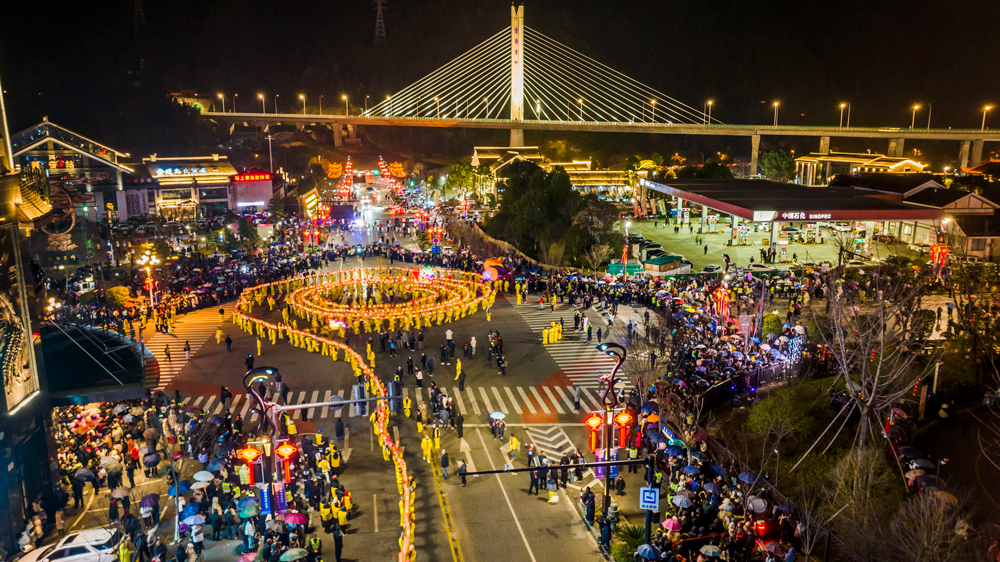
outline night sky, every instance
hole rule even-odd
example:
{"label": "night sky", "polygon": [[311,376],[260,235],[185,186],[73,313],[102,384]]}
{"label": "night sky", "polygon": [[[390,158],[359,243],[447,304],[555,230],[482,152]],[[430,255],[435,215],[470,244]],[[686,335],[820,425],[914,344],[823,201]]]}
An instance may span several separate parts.
{"label": "night sky", "polygon": [[[618,1],[533,2],[526,4],[526,25],[699,109],[707,99],[714,99],[713,117],[728,123],[772,123],[772,101],[781,100],[781,124],[836,125],[840,102],[851,102],[853,126],[909,126],[912,104],[933,104],[933,127],[979,127],[983,105],[1000,103],[1000,68],[992,61],[1000,50],[992,11],[996,4],[974,0],[962,3],[847,0],[835,3],[778,1],[764,2],[707,1],[659,2]],[[47,116],[68,126],[116,117],[115,105],[135,99],[137,89],[129,78],[143,52],[142,92],[146,100],[181,86],[207,92],[239,93],[243,108],[258,107],[257,92],[292,102],[300,92],[333,104],[346,92],[354,99],[383,99],[508,25],[510,2],[497,0],[417,2],[412,0],[389,0],[385,16],[389,42],[385,49],[372,48],[376,14],[370,1],[239,2],[231,0],[211,2],[143,0],[147,29],[137,40],[134,35],[132,0],[118,0],[60,11],[31,2],[7,3],[0,24],[0,66],[11,128],[16,131]],[[1000,108],[986,120],[1000,128]],[[920,111],[917,122],[926,126],[927,110]]]}

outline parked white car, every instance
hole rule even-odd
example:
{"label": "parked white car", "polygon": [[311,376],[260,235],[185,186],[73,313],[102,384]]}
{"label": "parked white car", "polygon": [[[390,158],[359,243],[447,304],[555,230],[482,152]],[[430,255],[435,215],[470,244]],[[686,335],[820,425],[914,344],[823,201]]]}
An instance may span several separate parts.
{"label": "parked white car", "polygon": [[122,539],[122,533],[116,530],[112,532],[105,529],[89,529],[68,535],[55,544],[47,547],[41,547],[25,554],[18,562],[116,562],[116,557],[115,549]]}

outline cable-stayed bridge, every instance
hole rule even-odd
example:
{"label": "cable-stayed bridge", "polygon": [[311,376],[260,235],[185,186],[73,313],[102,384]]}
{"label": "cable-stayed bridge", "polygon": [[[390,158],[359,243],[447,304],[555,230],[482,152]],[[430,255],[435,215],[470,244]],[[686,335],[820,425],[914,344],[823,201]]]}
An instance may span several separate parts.
{"label": "cable-stayed bridge", "polygon": [[524,146],[524,130],[615,132],[751,137],[751,172],[755,174],[760,136],[820,136],[819,152],[829,152],[830,137],[888,138],[888,156],[903,156],[905,139],[960,140],[960,166],[975,165],[981,161],[984,141],[1000,140],[1000,132],[988,130],[881,127],[810,127],[777,125],[777,112],[774,126],[727,124],[664,93],[627,76],[535,30],[524,26],[524,7],[511,7],[511,25],[414,83],[357,114],[311,114],[304,112],[292,114],[229,112],[202,112],[206,118],[260,124],[277,122],[303,124],[333,122],[335,144],[341,145],[341,125],[348,125],[349,134],[354,135],[358,125],[510,129],[510,146]]}

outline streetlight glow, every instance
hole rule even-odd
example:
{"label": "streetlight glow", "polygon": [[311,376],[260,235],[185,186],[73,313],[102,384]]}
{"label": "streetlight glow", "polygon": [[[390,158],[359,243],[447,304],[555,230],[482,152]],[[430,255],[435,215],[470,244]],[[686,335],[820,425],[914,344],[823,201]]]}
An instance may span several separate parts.
{"label": "streetlight glow", "polygon": [[306,110],[305,97],[303,94],[300,94],[299,97],[302,100],[303,104],[303,114],[306,114]]}
{"label": "streetlight glow", "polygon": [[992,106],[988,105],[984,107],[982,124],[981,126],[981,130],[985,130],[985,121],[987,112],[991,110]]}

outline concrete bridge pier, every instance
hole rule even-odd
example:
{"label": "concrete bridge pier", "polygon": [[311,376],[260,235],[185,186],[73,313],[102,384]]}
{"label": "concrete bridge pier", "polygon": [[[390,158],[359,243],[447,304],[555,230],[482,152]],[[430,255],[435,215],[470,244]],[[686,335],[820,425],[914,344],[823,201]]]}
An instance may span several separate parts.
{"label": "concrete bridge pier", "polygon": [[962,168],[968,167],[969,159],[969,153],[970,149],[971,141],[961,141],[960,145],[959,166],[959,170],[956,170],[956,172],[960,172]]}
{"label": "concrete bridge pier", "polygon": [[333,132],[334,142],[335,147],[341,147],[343,144],[342,131],[341,124],[337,122],[332,122],[331,127]]}
{"label": "concrete bridge pier", "polygon": [[898,139],[890,139],[887,154],[887,156],[894,157],[903,157],[905,138],[900,138]]}
{"label": "concrete bridge pier", "polygon": [[750,167],[750,176],[752,177],[757,175],[758,171],[758,158],[760,139],[759,133],[751,136],[752,141],[752,145]]}
{"label": "concrete bridge pier", "polygon": [[819,153],[826,155],[830,153],[830,136],[820,137]]}
{"label": "concrete bridge pier", "polygon": [[984,145],[984,140],[981,139],[973,141],[972,146],[972,155],[970,165],[972,166],[976,166],[982,162],[982,156]]}
{"label": "concrete bridge pier", "polygon": [[510,129],[510,147],[521,147],[525,146],[524,141],[524,129]]}

